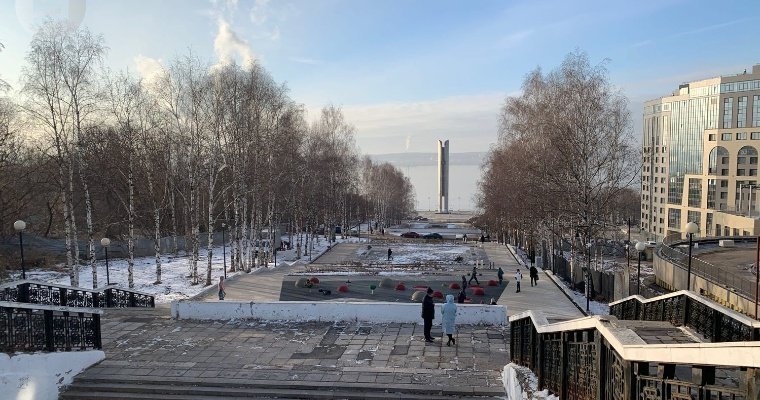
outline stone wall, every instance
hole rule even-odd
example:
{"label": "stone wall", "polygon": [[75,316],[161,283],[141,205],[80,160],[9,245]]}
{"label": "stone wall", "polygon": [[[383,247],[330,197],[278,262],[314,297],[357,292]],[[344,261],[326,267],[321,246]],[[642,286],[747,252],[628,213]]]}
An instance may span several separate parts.
{"label": "stone wall", "polygon": [[[218,301],[204,302],[183,300],[171,303],[172,317],[179,319],[215,320],[244,319],[283,320],[303,322],[308,321],[358,321],[372,323],[421,323],[421,305],[415,303],[353,302],[299,302],[295,301],[275,302],[244,302]],[[506,325],[507,321],[507,307],[500,305],[480,305],[458,304],[456,324]],[[442,304],[437,304],[435,324],[440,324],[441,310]]]}

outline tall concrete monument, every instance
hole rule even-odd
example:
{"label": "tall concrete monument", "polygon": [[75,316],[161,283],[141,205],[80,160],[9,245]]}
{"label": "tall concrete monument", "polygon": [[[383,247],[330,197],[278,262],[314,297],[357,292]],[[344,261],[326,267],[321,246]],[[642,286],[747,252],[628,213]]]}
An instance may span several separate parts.
{"label": "tall concrete monument", "polygon": [[438,213],[449,213],[449,146],[449,140],[444,141],[438,140]]}

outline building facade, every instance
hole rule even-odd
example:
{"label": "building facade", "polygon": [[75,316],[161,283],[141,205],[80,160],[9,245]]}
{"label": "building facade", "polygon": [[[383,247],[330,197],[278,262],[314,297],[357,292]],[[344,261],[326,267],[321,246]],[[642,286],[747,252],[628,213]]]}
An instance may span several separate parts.
{"label": "building facade", "polygon": [[758,202],[758,150],[760,146],[760,65],[755,65],[752,70],[738,75],[717,77],[683,84],[672,95],[648,101],[644,104],[643,121],[641,228],[653,240],[661,240],[668,235],[684,234],[687,222],[696,222],[700,228],[699,236],[760,235],[760,206]]}

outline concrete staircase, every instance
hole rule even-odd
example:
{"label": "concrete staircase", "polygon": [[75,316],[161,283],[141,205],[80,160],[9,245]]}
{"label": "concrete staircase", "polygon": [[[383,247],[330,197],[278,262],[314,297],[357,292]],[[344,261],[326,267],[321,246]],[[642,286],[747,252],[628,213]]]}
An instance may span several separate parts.
{"label": "concrete staircase", "polygon": [[460,388],[441,388],[424,385],[410,384],[340,383],[338,388],[334,382],[320,382],[261,380],[252,379],[242,382],[238,379],[170,377],[131,377],[122,375],[102,376],[94,377],[77,377],[66,391],[60,394],[60,399],[112,399],[116,400],[139,399],[237,399],[248,399],[252,398],[267,399],[426,399],[432,400],[457,398],[464,399],[503,398],[504,393],[502,388],[485,387],[480,389]]}

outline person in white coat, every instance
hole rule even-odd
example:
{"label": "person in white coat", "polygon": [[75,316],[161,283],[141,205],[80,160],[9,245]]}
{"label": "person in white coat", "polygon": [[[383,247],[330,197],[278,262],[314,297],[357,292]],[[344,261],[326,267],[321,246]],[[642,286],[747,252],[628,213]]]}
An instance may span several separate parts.
{"label": "person in white coat", "polygon": [[442,310],[442,327],[443,333],[447,335],[448,339],[447,346],[456,345],[456,342],[452,335],[455,333],[455,323],[457,310],[457,306],[454,301],[454,296],[450,294],[446,296],[446,304],[443,305]]}

